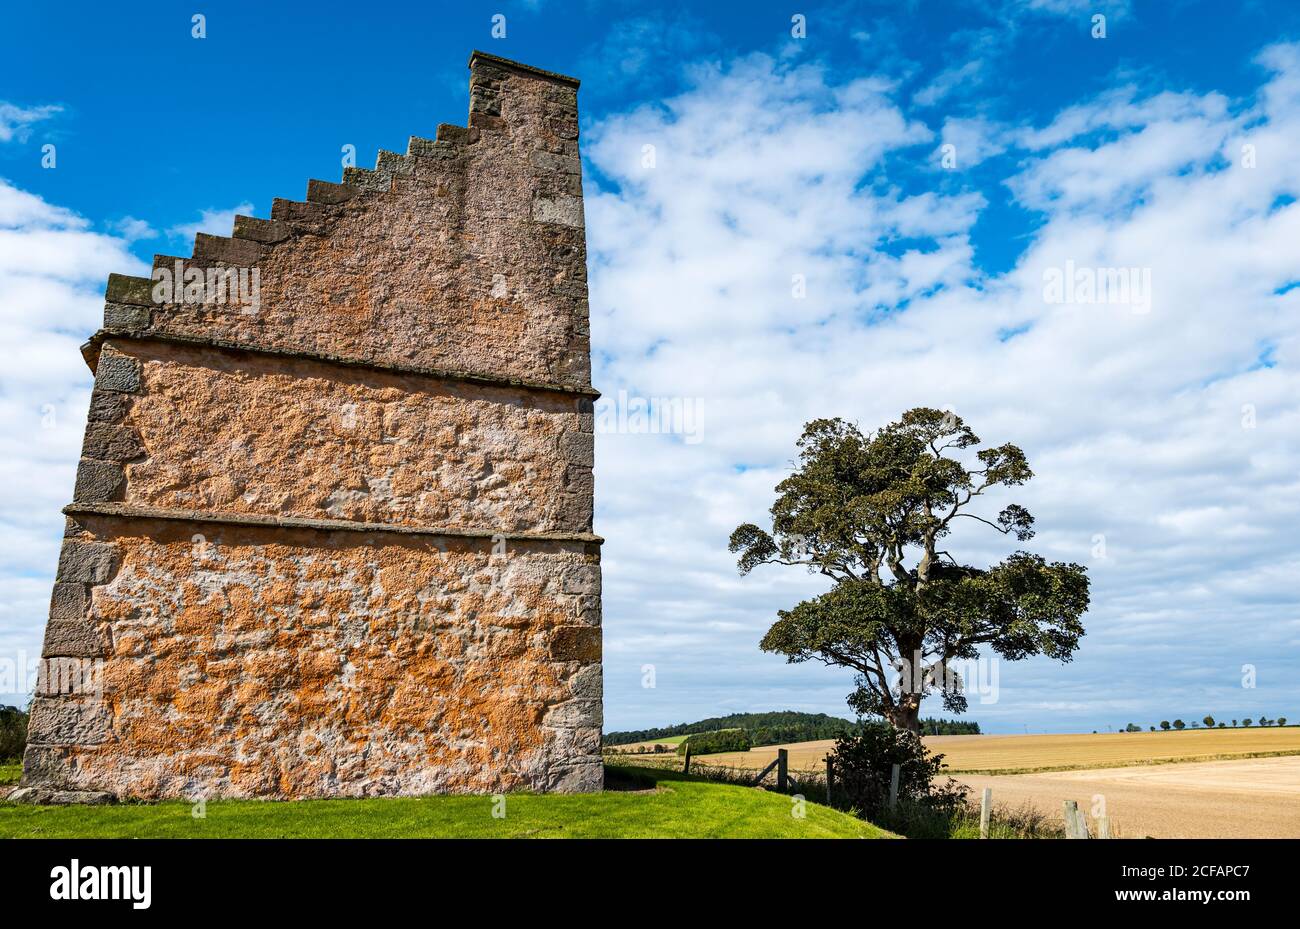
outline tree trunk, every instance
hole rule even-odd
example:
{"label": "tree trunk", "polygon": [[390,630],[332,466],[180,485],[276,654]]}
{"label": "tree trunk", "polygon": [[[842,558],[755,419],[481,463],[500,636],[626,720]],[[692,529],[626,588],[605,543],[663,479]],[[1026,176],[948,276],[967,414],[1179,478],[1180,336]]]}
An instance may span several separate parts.
{"label": "tree trunk", "polygon": [[919,695],[905,693],[889,713],[887,717],[894,728],[920,733],[919,716],[921,699]]}

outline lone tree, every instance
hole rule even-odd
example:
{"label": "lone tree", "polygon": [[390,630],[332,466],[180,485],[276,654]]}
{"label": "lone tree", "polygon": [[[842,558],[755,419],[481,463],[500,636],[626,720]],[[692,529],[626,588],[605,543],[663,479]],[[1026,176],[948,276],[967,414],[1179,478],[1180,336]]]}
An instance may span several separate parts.
{"label": "lone tree", "polygon": [[954,414],[918,407],[876,433],[866,434],[839,418],[808,422],[799,441],[799,468],[777,486],[770,533],[753,524],[740,525],[730,536],[730,551],[738,553],[741,575],[762,564],[802,565],[835,581],[830,591],[781,611],[760,647],[799,663],[812,659],[856,670],[856,688],[847,701],[859,714],[883,716],[898,728],[916,731],[922,698],[939,688],[946,709],[960,713],[968,707],[960,678],[949,667],[951,661],[974,659],[984,645],[1008,661],[1041,655],[1068,662],[1084,632],[1080,619],[1090,603],[1085,568],[1018,551],[988,569],[962,563],[941,547],[957,519],[971,519],[1024,542],[1032,537],[1034,519],[1024,507],[1010,503],[992,520],[971,511],[988,490],[1023,484],[1033,476],[1021,448],[1008,444],[967,453],[967,464],[954,455],[980,444],[980,439]]}

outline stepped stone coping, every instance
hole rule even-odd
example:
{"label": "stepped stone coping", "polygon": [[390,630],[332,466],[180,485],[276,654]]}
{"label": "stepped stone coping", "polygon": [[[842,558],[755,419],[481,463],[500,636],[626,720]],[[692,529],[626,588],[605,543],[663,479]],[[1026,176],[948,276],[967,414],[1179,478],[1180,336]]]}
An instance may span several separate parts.
{"label": "stepped stone coping", "polygon": [[564,394],[595,399],[602,395],[595,388],[468,372],[364,359],[299,349],[286,349],[205,337],[142,330],[104,327],[98,330],[80,349],[92,371],[96,368],[100,348],[106,340],[146,341],[212,348],[222,351],[239,352],[268,356],[316,361],[343,366],[424,376],[442,380]]}
{"label": "stepped stone coping", "polygon": [[481,61],[526,74],[546,78],[561,83],[567,84],[576,88],[580,86],[580,80],[574,77],[546,70],[478,50],[471,52],[468,64],[472,69],[476,61]]}
{"label": "stepped stone coping", "polygon": [[62,509],[67,516],[90,515],[135,519],[147,519],[274,528],[302,529],[329,532],[380,533],[451,538],[499,539],[535,542],[574,542],[603,544],[604,538],[592,533],[538,532],[442,527],[409,526],[398,524],[360,522],[347,520],[263,515],[150,507],[119,503],[72,503]]}

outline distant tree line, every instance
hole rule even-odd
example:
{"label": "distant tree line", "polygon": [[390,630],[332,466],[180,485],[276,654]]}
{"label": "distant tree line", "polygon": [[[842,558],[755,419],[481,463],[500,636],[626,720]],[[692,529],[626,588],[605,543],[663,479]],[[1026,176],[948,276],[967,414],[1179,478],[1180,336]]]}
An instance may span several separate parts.
{"label": "distant tree line", "polygon": [[16,707],[8,706],[0,706],[0,762],[12,762],[20,760],[24,752],[27,730],[28,714]]}
{"label": "distant tree line", "polygon": [[[759,746],[839,738],[860,733],[864,723],[822,714],[811,714],[793,711],[774,711],[763,713],[740,713],[658,728],[612,732],[602,736],[602,744],[609,746],[623,745],[677,736],[738,729],[745,732],[752,746]],[[927,718],[920,720],[921,732],[928,735],[979,734],[979,723]]]}
{"label": "distant tree line", "polygon": [[921,735],[976,735],[981,734],[979,724],[973,721],[950,720],[941,718],[922,718],[920,721]]}
{"label": "distant tree line", "polygon": [[[1167,720],[1160,721],[1158,728],[1162,731],[1204,728],[1210,729],[1218,728],[1250,727],[1256,724],[1263,727],[1272,726],[1287,726],[1287,717],[1279,717],[1274,720],[1262,715],[1257,721],[1247,718],[1230,720],[1232,722],[1218,721],[1211,715],[1207,715],[1201,720],[1188,723],[1181,719]],[[1129,732],[1137,732],[1142,731],[1142,726],[1130,722],[1122,731]],[[1149,731],[1157,731],[1157,726],[1149,726]]]}

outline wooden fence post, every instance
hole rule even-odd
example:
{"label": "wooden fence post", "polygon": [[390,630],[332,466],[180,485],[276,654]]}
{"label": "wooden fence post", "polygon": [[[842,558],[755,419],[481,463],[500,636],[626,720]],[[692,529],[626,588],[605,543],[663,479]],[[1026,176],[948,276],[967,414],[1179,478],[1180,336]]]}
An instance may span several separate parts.
{"label": "wooden fence post", "polygon": [[1099,816],[1097,822],[1097,837],[1101,839],[1110,839],[1110,825],[1108,816]]}
{"label": "wooden fence post", "polygon": [[832,760],[828,757],[825,762],[826,772],[826,800],[828,806],[833,806],[833,781],[834,777]]}
{"label": "wooden fence post", "polygon": [[1068,800],[1063,803],[1063,809],[1066,828],[1066,839],[1072,839],[1082,838],[1079,833],[1078,809],[1076,801]]}
{"label": "wooden fence post", "polygon": [[777,783],[778,790],[785,791],[788,787],[788,751],[783,748],[778,750]]}
{"label": "wooden fence post", "polygon": [[683,773],[685,774],[689,774],[691,759],[691,750],[688,741],[685,747]]}
{"label": "wooden fence post", "polygon": [[896,806],[899,792],[900,772],[900,767],[897,763],[892,766],[889,794],[889,805],[891,809]]}
{"label": "wooden fence post", "polygon": [[989,832],[991,812],[991,798],[992,792],[991,788],[987,787],[983,789],[981,805],[980,824],[980,838],[985,839],[989,838]]}
{"label": "wooden fence post", "polygon": [[1076,811],[1076,816],[1078,828],[1078,833],[1077,838],[1082,839],[1087,839],[1091,838],[1088,826],[1087,815],[1081,811]]}

